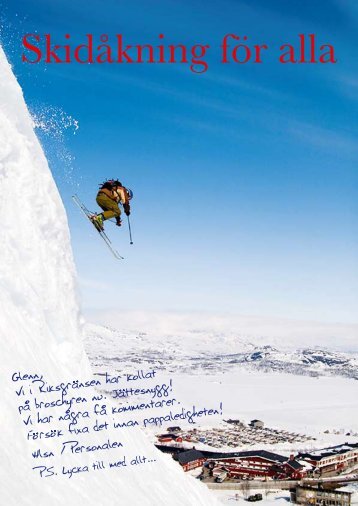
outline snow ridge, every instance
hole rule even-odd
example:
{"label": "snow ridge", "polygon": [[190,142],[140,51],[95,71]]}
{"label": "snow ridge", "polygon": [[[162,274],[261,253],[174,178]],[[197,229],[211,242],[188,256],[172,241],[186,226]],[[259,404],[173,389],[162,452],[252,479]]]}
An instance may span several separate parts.
{"label": "snow ridge", "polygon": [[325,376],[337,376],[354,379],[358,379],[358,354],[341,352],[318,347],[297,348],[266,344],[263,337],[257,344],[251,337],[234,333],[219,333],[204,331],[195,331],[172,334],[158,335],[153,332],[125,331],[106,326],[87,323],[84,328],[85,338],[85,346],[93,367],[97,368],[110,367],[117,363],[121,367],[140,361],[142,365],[153,366],[160,370],[179,371],[198,375],[220,373],[230,371],[245,370],[268,372],[277,372],[316,377]]}

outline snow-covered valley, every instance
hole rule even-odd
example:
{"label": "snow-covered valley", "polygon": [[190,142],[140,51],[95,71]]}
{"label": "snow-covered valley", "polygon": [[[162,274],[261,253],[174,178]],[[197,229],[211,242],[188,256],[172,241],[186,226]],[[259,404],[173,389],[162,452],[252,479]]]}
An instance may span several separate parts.
{"label": "snow-covered valley", "polygon": [[249,371],[268,372],[280,372],[314,377],[327,376],[336,376],[354,379],[358,379],[358,355],[354,353],[346,353],[323,348],[316,345],[311,347],[297,348],[293,346],[280,348],[274,345],[257,342],[251,338],[247,338],[233,333],[198,331],[189,331],[183,334],[174,334],[159,335],[152,332],[118,330],[112,327],[86,324],[86,348],[94,367],[114,367],[117,360],[120,364],[138,364],[170,372],[182,372],[199,375],[209,373],[221,373],[245,369]]}

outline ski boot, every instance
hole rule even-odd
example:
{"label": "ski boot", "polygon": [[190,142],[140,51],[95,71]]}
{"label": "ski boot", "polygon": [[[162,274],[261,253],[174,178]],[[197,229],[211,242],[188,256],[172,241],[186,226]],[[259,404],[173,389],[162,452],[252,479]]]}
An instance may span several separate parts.
{"label": "ski boot", "polygon": [[101,214],[97,214],[99,215],[95,215],[91,216],[91,220],[96,229],[100,232],[104,231],[103,222],[103,215]]}

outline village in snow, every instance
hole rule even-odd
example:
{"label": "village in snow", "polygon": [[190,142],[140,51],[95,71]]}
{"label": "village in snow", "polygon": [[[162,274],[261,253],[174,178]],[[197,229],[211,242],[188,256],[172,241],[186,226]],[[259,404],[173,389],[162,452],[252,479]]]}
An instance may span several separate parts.
{"label": "village in snow", "polygon": [[[356,380],[341,374],[336,368],[337,363],[318,365],[312,375],[312,361],[307,361],[305,370],[287,367],[267,369],[252,366],[251,361],[235,363],[229,367],[215,359],[219,347],[222,354],[229,353],[235,344],[246,350],[251,346],[245,339],[228,336],[219,342],[210,333],[205,341],[205,350],[201,332],[187,333],[180,339],[170,336],[162,336],[131,331],[119,332],[112,328],[88,324],[86,346],[95,374],[105,369],[115,374],[138,367],[141,357],[151,356],[161,378],[167,382],[171,377],[176,391],[184,405],[210,405],[222,400],[223,414],[211,421],[199,419],[193,425],[179,419],[177,424],[167,422],[161,426],[143,428],[148,438],[167,458],[173,460],[190,479],[194,478],[207,487],[224,504],[234,501],[293,502],[300,504],[316,504],[322,506],[346,506],[357,503],[358,455],[358,438],[357,411],[355,404]],[[290,364],[293,354],[289,351],[281,354],[281,364]],[[191,358],[196,365],[190,372],[187,365]],[[121,405],[126,405],[129,399],[115,399]],[[357,355],[351,354],[349,358],[354,363]],[[331,356],[328,349],[325,356]]]}

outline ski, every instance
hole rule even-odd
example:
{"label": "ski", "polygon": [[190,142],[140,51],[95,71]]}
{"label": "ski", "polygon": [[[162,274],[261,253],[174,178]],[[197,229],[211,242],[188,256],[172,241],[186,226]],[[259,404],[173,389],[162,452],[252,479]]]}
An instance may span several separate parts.
{"label": "ski", "polygon": [[112,245],[111,241],[105,232],[101,230],[98,230],[94,224],[91,218],[92,217],[94,213],[91,213],[87,208],[81,201],[77,195],[78,194],[76,194],[72,196],[74,203],[78,206],[80,210],[92,225],[105,242],[108,248],[116,259],[124,259]]}

